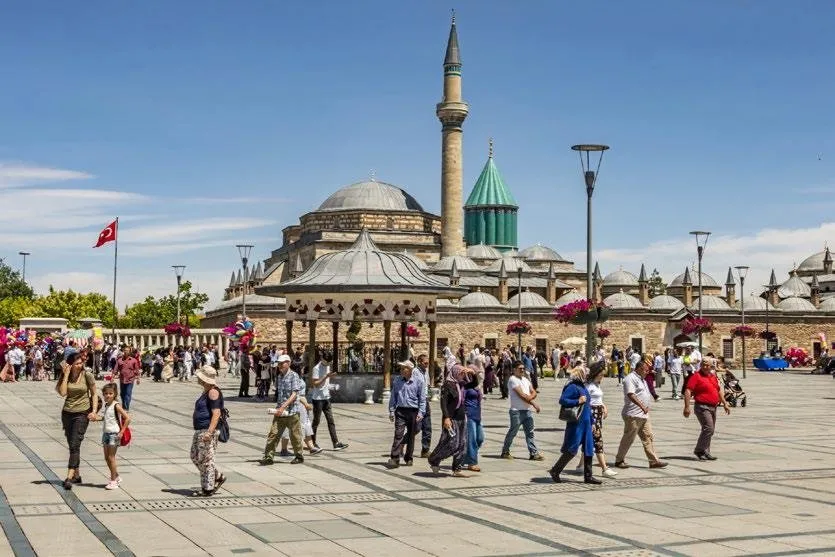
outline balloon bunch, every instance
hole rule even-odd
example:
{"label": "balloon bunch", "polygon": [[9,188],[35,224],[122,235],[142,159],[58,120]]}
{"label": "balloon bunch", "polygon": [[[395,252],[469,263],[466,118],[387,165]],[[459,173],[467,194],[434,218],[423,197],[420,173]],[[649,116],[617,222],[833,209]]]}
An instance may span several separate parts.
{"label": "balloon bunch", "polygon": [[812,362],[812,359],[804,349],[797,347],[791,347],[786,353],[785,355],[791,367],[809,366]]}
{"label": "balloon bunch", "polygon": [[0,341],[9,348],[16,346],[19,348],[23,348],[29,344],[34,344],[36,339],[36,333],[23,330],[16,330],[5,328],[0,328]]}
{"label": "balloon bunch", "polygon": [[222,329],[222,332],[231,340],[232,346],[239,347],[241,351],[246,353],[255,345],[255,330],[254,323],[248,319],[243,318],[239,316],[239,319],[235,322]]}

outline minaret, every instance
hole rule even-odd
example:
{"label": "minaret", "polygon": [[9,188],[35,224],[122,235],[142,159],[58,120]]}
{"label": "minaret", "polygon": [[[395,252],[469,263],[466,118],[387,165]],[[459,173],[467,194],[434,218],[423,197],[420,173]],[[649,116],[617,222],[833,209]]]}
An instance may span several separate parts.
{"label": "minaret", "polygon": [[453,12],[451,25],[444,62],[444,92],[442,102],[436,105],[436,114],[442,124],[442,162],[441,171],[442,201],[441,214],[442,212],[441,257],[456,255],[465,255],[465,248],[463,238],[463,194],[462,125],[468,113],[468,106],[461,98],[461,64],[454,12]]}

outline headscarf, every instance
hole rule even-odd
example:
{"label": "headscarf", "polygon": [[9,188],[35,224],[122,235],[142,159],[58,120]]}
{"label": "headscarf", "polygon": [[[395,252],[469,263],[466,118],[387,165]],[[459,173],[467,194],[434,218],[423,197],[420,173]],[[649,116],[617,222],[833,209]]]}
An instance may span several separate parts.
{"label": "headscarf", "polygon": [[456,365],[458,365],[458,361],[456,357],[453,353],[449,346],[445,346],[443,350],[443,356],[445,363],[445,367],[448,375],[452,369]]}
{"label": "headscarf", "polygon": [[464,398],[463,393],[463,385],[469,381],[469,369],[459,364],[456,364],[449,368],[446,376],[445,381],[451,388],[455,388],[458,394],[458,399],[456,409],[461,407]]}

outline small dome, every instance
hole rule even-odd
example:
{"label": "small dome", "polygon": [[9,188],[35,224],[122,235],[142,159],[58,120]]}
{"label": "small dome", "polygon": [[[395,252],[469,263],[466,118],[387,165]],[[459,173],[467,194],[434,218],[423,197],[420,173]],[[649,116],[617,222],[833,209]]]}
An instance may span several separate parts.
{"label": "small dome", "polygon": [[803,260],[797,268],[797,271],[805,273],[811,273],[813,272],[824,273],[824,259],[826,254],[826,250],[819,252],[812,255]]}
{"label": "small dome", "polygon": [[524,249],[519,252],[519,257],[527,261],[536,262],[565,262],[566,260],[552,248],[538,244]]}
{"label": "small dome", "polygon": [[572,290],[567,292],[557,299],[554,307],[557,308],[561,307],[567,304],[578,300],[585,299],[585,296],[576,290]]}
{"label": "small dome", "polygon": [[793,272],[791,277],[779,287],[777,291],[778,295],[781,299],[793,297],[798,297],[807,298],[811,296],[811,287],[806,283]]}
{"label": "small dome", "polygon": [[482,271],[481,267],[476,264],[473,260],[465,256],[448,256],[442,258],[431,267],[432,271],[451,272],[453,263],[455,260],[456,267],[459,272],[464,271]]}
{"label": "small dome", "polygon": [[504,309],[507,307],[499,301],[496,297],[488,293],[478,291],[476,292],[472,292],[467,294],[460,299],[458,305],[459,309]]}
{"label": "small dome", "polygon": [[649,310],[666,311],[676,311],[684,307],[684,303],[679,299],[669,295],[660,295],[651,299],[649,305]]}
{"label": "small dome", "polygon": [[835,297],[829,297],[822,301],[817,309],[820,311],[831,312],[835,312]]}
{"label": "small dome", "polygon": [[484,269],[485,272],[490,273],[498,273],[500,270],[502,262],[504,262],[505,269],[508,274],[517,273],[517,269],[521,266],[523,272],[529,273],[533,271],[523,260],[515,257],[504,256],[504,257],[494,261]]}
{"label": "small dome", "polygon": [[492,246],[481,244],[467,246],[467,257],[474,259],[486,259],[493,260],[502,258],[502,253]]}
{"label": "small dome", "polygon": [[551,304],[544,298],[540,295],[529,291],[524,291],[519,294],[515,295],[508,300],[508,306],[512,309],[517,309],[519,306],[519,300],[521,295],[521,305],[522,309],[535,309],[546,308],[551,309]]}
{"label": "small dome", "polygon": [[[718,283],[710,276],[703,272],[701,272],[702,287],[719,287]],[[682,286],[684,278],[684,272],[673,279],[668,286],[676,287],[677,286]],[[690,276],[691,274],[692,285],[694,288],[698,286],[698,271],[691,271]]]}
{"label": "small dome", "polygon": [[319,206],[318,211],[334,211],[358,209],[364,209],[394,211],[412,211],[425,212],[422,206],[410,195],[400,187],[386,183],[371,180],[352,184],[341,188],[332,194]]}
{"label": "small dome", "polygon": [[[724,299],[718,296],[710,295],[704,295],[702,301],[702,311],[727,311],[732,309],[730,307]],[[692,311],[698,311],[699,307],[698,297],[693,300],[693,301],[689,308]]]}
{"label": "small dome", "polygon": [[624,293],[622,291],[608,296],[603,300],[604,304],[614,309],[642,309],[644,308],[639,299],[634,296]]}
{"label": "small dome", "polygon": [[816,312],[817,310],[813,304],[808,300],[797,297],[789,297],[782,301],[777,305],[778,309],[787,312]]}
{"label": "small dome", "polygon": [[629,272],[621,269],[608,274],[604,278],[602,283],[606,286],[618,286],[635,287],[639,286],[638,280],[636,276]]}
{"label": "small dome", "polygon": [[[766,311],[766,306],[769,311],[777,311],[779,310],[769,303],[763,298],[759,296],[746,296],[744,303],[745,311]],[[735,304],[735,309],[741,309],[741,304],[739,300]]]}

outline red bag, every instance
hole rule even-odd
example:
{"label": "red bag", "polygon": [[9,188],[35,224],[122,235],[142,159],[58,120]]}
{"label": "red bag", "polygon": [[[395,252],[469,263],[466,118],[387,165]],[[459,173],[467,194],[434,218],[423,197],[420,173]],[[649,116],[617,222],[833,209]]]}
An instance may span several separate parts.
{"label": "red bag", "polygon": [[124,431],[122,437],[120,441],[120,446],[124,447],[125,446],[129,445],[130,442],[132,437],[130,428],[128,426]]}

